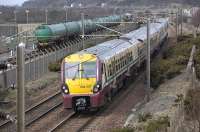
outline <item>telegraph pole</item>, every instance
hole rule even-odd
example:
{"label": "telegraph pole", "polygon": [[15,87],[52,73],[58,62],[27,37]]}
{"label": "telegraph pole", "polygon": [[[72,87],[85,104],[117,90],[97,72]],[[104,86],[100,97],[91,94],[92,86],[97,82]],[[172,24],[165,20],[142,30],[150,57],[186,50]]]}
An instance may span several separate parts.
{"label": "telegraph pole", "polygon": [[65,17],[67,23],[68,19],[67,8],[66,7],[65,13]]}
{"label": "telegraph pole", "polygon": [[24,43],[20,43],[17,48],[17,132],[24,132],[25,126],[24,119],[25,121],[25,116],[24,105],[25,103],[24,96],[25,98],[24,93],[24,87],[25,73],[25,69],[24,52],[25,45]]}
{"label": "telegraph pole", "polygon": [[178,41],[178,12],[176,12],[176,44]]}
{"label": "telegraph pole", "polygon": [[17,22],[17,12],[18,11],[14,10],[14,17],[15,25],[15,29],[16,35],[18,33]]}
{"label": "telegraph pole", "polygon": [[180,11],[181,17],[181,37],[183,34],[182,35],[183,30],[183,11],[181,7]]}
{"label": "telegraph pole", "polygon": [[85,31],[84,27],[85,29],[84,17],[84,13],[81,13],[81,17],[82,27],[82,49],[84,49],[85,48],[84,43],[84,34],[85,36],[84,29]]}
{"label": "telegraph pole", "polygon": [[26,21],[28,25],[29,22],[29,13],[30,11],[28,9],[24,12],[26,12]]}
{"label": "telegraph pole", "polygon": [[146,88],[147,94],[147,101],[151,100],[150,99],[150,20],[148,17],[147,22],[147,37],[146,52],[146,58],[147,56],[146,61],[146,71],[147,85],[147,90]]}
{"label": "telegraph pole", "polygon": [[46,7],[45,12],[45,23],[48,24],[48,9]]}

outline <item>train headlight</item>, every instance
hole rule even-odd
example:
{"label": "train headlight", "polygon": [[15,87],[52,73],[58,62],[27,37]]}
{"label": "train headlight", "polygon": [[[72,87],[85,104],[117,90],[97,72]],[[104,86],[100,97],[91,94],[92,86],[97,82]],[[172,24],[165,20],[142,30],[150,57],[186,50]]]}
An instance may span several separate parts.
{"label": "train headlight", "polygon": [[96,84],[93,89],[93,92],[96,93],[100,91],[101,89],[101,85],[100,84]]}
{"label": "train headlight", "polygon": [[69,90],[67,85],[63,85],[62,88],[62,92],[65,94],[69,94]]}

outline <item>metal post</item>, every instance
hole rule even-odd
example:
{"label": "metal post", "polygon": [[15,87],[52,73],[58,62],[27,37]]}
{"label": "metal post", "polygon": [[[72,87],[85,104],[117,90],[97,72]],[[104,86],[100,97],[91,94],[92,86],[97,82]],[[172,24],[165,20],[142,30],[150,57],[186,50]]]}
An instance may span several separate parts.
{"label": "metal post", "polygon": [[45,9],[45,22],[47,25],[48,21],[48,9]]}
{"label": "metal post", "polygon": [[176,14],[176,44],[178,41],[178,11]]}
{"label": "metal post", "polygon": [[147,85],[147,101],[151,100],[150,99],[150,20],[148,17],[147,24],[147,37],[146,52],[147,52],[146,57],[147,57],[146,60],[146,71]]}
{"label": "metal post", "polygon": [[181,35],[182,37],[183,27],[183,11],[181,7],[180,11],[181,17]]}
{"label": "metal post", "polygon": [[15,31],[16,33],[15,34],[19,33],[18,32],[17,27],[18,29],[17,24],[17,11],[15,9],[14,13],[14,17],[15,25]]}
{"label": "metal post", "polygon": [[195,69],[196,68],[192,67],[192,88],[195,89],[196,87],[195,82],[196,82]]}
{"label": "metal post", "polygon": [[24,52],[25,45],[24,43],[20,43],[18,47],[17,48],[17,88],[18,86],[17,93],[17,132],[24,132],[25,127],[24,122],[25,117],[24,104],[25,104],[24,97],[24,87],[25,73],[25,69]]}
{"label": "metal post", "polygon": [[29,15],[29,10],[26,10],[26,21],[28,25],[29,21],[29,17],[28,19]]}
{"label": "metal post", "polygon": [[28,28],[30,27],[28,25],[29,21],[29,13],[30,11],[28,9],[24,12],[26,12],[26,17],[27,27],[28,27],[27,30],[30,30]]}
{"label": "metal post", "polygon": [[65,9],[65,13],[66,23],[68,20],[67,8]]}
{"label": "metal post", "polygon": [[84,43],[84,34],[85,36],[84,30],[85,26],[84,19],[84,13],[81,13],[81,17],[82,27],[82,49],[84,49],[85,48]]}
{"label": "metal post", "polygon": [[33,80],[36,80],[36,55],[34,53],[33,67],[34,65],[33,71],[34,69],[33,74],[34,74],[33,77],[34,77]]}

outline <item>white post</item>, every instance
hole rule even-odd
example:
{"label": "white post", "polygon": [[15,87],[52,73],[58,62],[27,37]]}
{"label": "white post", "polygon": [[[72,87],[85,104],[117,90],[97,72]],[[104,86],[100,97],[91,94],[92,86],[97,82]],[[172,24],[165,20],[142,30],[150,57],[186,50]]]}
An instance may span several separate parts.
{"label": "white post", "polygon": [[45,22],[47,25],[48,21],[48,9],[45,9]]}
{"label": "white post", "polygon": [[178,26],[179,28],[178,19],[178,11],[176,14],[176,44],[178,41],[178,28],[179,30]]}
{"label": "white post", "polygon": [[82,49],[84,49],[85,48],[84,43],[84,34],[85,36],[84,29],[85,31],[84,27],[85,29],[84,17],[84,13],[81,13],[81,17],[82,27]]}
{"label": "white post", "polygon": [[18,47],[17,48],[17,132],[24,132],[25,126],[24,119],[25,121],[25,116],[24,105],[25,103],[24,96],[25,98],[24,93],[24,88],[25,72],[25,68],[24,53],[25,45],[24,43],[20,43]]}
{"label": "white post", "polygon": [[65,13],[66,23],[68,20],[68,16],[67,12],[67,8],[66,6]]}
{"label": "white post", "polygon": [[147,101],[151,100],[150,99],[150,20],[148,17],[147,24],[147,39],[146,50],[147,54],[146,58],[147,56],[146,63],[146,71],[147,85]]}
{"label": "white post", "polygon": [[24,12],[26,12],[26,18],[27,26],[27,30],[29,30],[29,25],[28,27],[29,19],[29,10],[28,9]]}
{"label": "white post", "polygon": [[181,37],[183,34],[183,11],[181,7],[180,11],[181,17]]}

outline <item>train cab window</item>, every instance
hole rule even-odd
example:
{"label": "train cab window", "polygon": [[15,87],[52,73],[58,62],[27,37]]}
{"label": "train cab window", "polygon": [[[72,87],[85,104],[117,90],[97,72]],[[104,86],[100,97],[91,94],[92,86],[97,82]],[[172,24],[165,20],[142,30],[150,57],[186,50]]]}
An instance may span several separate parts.
{"label": "train cab window", "polygon": [[79,67],[80,67],[78,62],[69,62],[65,63],[65,69],[64,67],[65,77],[66,79],[79,78]]}
{"label": "train cab window", "polygon": [[90,61],[92,62],[86,62],[82,63],[82,77],[85,78],[89,78],[87,77],[92,78],[96,77],[96,68],[97,70],[96,66],[96,62],[94,61]]}

